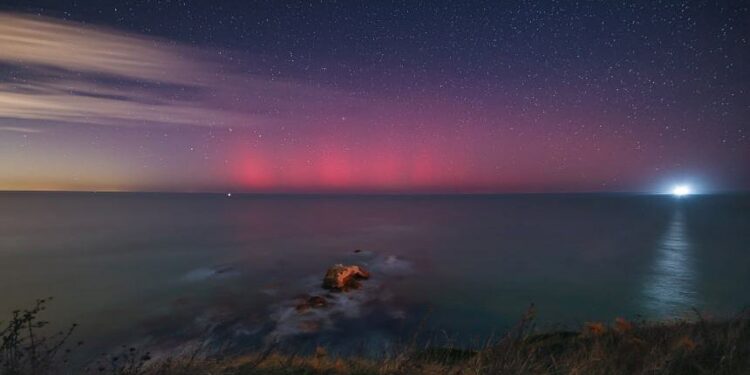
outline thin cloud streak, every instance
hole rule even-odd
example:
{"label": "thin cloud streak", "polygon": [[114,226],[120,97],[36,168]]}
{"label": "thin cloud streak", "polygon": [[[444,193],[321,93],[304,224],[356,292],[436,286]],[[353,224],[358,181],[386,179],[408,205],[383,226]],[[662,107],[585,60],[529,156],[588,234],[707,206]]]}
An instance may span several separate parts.
{"label": "thin cloud streak", "polygon": [[0,62],[10,67],[0,78],[0,118],[111,126],[169,125],[206,126],[240,126],[261,127],[274,125],[293,110],[295,116],[333,105],[339,108],[355,105],[350,96],[337,91],[287,80],[281,80],[241,73],[216,54],[168,41],[143,37],[103,28],[39,17],[8,13],[0,15]]}
{"label": "thin cloud streak", "polygon": [[40,129],[26,128],[22,127],[4,126],[0,126],[0,131],[20,133],[31,134],[41,133],[44,131]]}
{"label": "thin cloud streak", "polygon": [[195,78],[184,73],[195,69],[198,63],[179,57],[191,53],[188,49],[164,42],[133,36],[104,29],[70,23],[39,17],[32,17],[16,14],[0,14],[0,43],[3,47],[0,51],[0,60],[11,63],[32,64],[55,67],[72,71],[94,72],[145,80],[190,84],[195,82]]}

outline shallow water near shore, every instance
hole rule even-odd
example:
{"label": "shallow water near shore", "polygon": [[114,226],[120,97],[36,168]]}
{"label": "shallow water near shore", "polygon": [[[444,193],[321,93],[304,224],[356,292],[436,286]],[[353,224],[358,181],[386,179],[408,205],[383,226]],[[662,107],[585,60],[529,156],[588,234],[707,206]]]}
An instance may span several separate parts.
{"label": "shallow water near shore", "polygon": [[[301,196],[176,194],[0,193],[0,318],[40,297],[55,296],[44,317],[60,328],[74,321],[82,325],[77,335],[98,349],[125,344],[189,347],[205,341],[239,350],[268,344],[334,347],[343,350],[378,350],[410,338],[417,329],[465,344],[478,342],[511,326],[533,302],[542,326],[575,325],[592,320],[610,321],[616,317],[666,319],[688,316],[694,308],[710,314],[733,314],[750,303],[750,195],[693,196],[679,199],[669,196],[625,195],[368,196]],[[327,294],[320,286],[326,268],[336,263],[363,264],[373,274],[357,291]],[[311,295],[325,296],[331,305],[302,311],[296,306]]]}

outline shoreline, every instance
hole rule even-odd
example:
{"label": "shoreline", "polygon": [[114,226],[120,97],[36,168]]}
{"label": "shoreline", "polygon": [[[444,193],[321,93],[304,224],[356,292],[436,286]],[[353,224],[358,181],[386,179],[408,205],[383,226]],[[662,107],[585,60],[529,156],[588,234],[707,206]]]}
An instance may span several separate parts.
{"label": "shoreline", "polygon": [[282,374],[410,374],[418,375],[439,374],[674,374],[737,374],[750,372],[750,311],[746,310],[729,319],[706,319],[697,312],[695,320],[648,321],[634,322],[619,318],[609,323],[587,321],[580,330],[562,330],[538,331],[534,323],[536,315],[533,305],[517,323],[501,337],[489,341],[481,348],[473,349],[418,340],[416,333],[411,341],[396,345],[381,357],[358,355],[332,355],[324,345],[302,353],[298,348],[270,344],[258,350],[230,353],[209,353],[201,351],[201,347],[175,354],[153,354],[142,348],[122,346],[120,351],[83,361],[88,365],[73,365],[70,356],[84,343],[74,342],[76,325],[51,336],[39,334],[39,329],[47,325],[42,316],[47,300],[39,300],[35,308],[16,312],[0,326],[0,375],[38,375],[92,373],[130,375],[217,374],[223,375]]}

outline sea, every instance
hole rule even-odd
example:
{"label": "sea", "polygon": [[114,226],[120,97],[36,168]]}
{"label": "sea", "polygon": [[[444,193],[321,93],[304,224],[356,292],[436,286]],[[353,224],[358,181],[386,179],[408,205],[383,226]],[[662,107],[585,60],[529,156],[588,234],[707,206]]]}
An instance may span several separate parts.
{"label": "sea", "polygon": [[[534,315],[534,330],[578,329],[588,321],[609,323],[618,317],[630,320],[665,321],[703,317],[730,317],[743,311],[750,302],[750,194],[695,195],[684,197],[637,194],[377,195],[314,195],[0,192],[0,322],[7,322],[14,310],[31,308],[37,299],[46,299],[40,318],[59,331],[77,323],[73,336],[91,353],[103,353],[128,345],[165,353],[176,350],[239,351],[275,346],[281,348],[312,348],[320,346],[343,352],[384,352],[418,337],[444,344],[473,346],[503,335],[525,315]],[[336,264],[359,264],[372,274],[358,289],[336,293],[321,288],[326,269]],[[322,296],[327,302],[322,308],[304,303],[312,296]]]}

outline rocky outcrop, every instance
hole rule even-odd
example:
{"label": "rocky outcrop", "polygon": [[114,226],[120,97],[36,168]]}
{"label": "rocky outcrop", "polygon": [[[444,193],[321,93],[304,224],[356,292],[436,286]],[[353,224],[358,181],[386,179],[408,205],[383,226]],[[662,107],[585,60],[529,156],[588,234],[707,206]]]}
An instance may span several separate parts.
{"label": "rocky outcrop", "polygon": [[345,291],[358,288],[360,285],[359,281],[370,277],[370,273],[358,265],[349,265],[337,264],[330,268],[327,271],[323,281],[323,288],[336,291]]}
{"label": "rocky outcrop", "polygon": [[[367,326],[370,320],[394,322],[403,322],[406,316],[406,311],[393,305],[392,298],[393,294],[384,288],[383,279],[402,278],[411,270],[411,263],[395,256],[385,256],[366,250],[352,251],[343,263],[334,265],[328,269],[323,278],[322,286],[319,282],[306,283],[307,292],[280,303],[271,314],[271,319],[274,323],[273,330],[266,335],[265,340],[270,343],[277,343],[284,339],[300,335],[314,335],[341,329],[340,324],[361,324]],[[358,287],[360,290],[350,290]]]}

